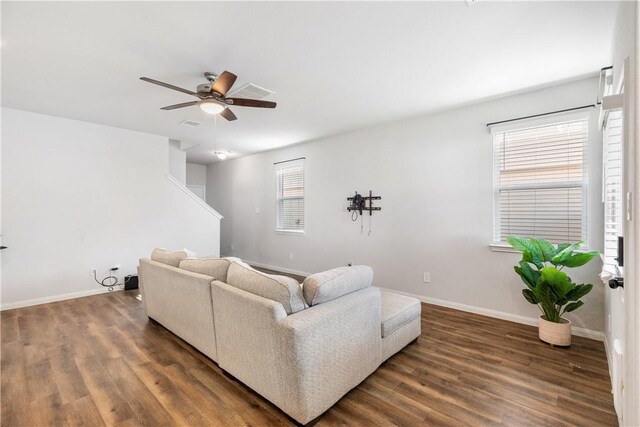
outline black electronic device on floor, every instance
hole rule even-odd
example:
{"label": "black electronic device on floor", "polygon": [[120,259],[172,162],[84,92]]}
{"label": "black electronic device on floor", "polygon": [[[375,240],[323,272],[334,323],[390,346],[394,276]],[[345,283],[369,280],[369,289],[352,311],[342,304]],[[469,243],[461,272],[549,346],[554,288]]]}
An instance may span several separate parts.
{"label": "black electronic device on floor", "polygon": [[138,284],[138,276],[136,275],[126,275],[124,279],[124,291],[138,289],[139,285]]}

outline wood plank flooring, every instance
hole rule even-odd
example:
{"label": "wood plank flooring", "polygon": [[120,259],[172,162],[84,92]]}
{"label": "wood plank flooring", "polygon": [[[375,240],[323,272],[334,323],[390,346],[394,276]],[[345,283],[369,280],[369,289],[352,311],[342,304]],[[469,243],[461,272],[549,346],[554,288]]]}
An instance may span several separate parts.
{"label": "wood plank flooring", "polygon": [[[239,426],[292,425],[291,420],[277,408],[242,384],[225,376],[217,365],[158,324],[148,321],[136,296],[138,291],[112,293],[1,312],[1,426],[89,425],[130,426]],[[616,426],[605,353],[602,342],[576,337],[571,348],[553,348],[539,341],[536,328],[439,307],[423,304],[422,335],[418,341],[390,359],[322,416],[317,425],[414,426],[418,425],[477,426],[507,425],[514,426]]]}

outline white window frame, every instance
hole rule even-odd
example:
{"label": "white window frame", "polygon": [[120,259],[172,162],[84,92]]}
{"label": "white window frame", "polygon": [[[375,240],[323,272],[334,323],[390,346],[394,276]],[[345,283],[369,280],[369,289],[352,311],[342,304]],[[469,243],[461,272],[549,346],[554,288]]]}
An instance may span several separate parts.
{"label": "white window frame", "polygon": [[[614,225],[617,231],[616,236],[624,236],[624,214],[625,206],[623,194],[624,190],[624,172],[625,168],[624,159],[624,117],[623,110],[609,112],[603,132],[603,172],[602,199],[604,211],[603,221],[604,241],[604,246],[602,255],[603,259],[604,269],[615,272],[616,267],[619,267],[617,261],[611,262],[611,258],[617,257],[618,248],[616,243],[616,248],[607,248],[607,209],[610,204],[607,200],[606,188],[609,175],[609,149],[612,145],[617,146],[620,154],[619,162],[620,166],[619,176],[620,181],[617,193],[617,201],[619,209]],[[620,133],[617,142],[611,141],[610,127],[613,120],[619,120],[620,124]]]}
{"label": "white window frame", "polygon": [[[276,188],[276,223],[274,231],[281,234],[304,235],[305,231],[304,229],[306,222],[306,210],[304,206],[306,199],[306,176],[305,157],[293,159],[274,163],[275,168]],[[303,199],[303,229],[288,229],[282,227],[282,214],[280,201],[287,198],[282,197],[282,190],[280,184],[280,174],[282,169],[288,165],[291,166],[295,164],[299,164],[302,166],[303,176],[303,197],[294,197],[290,199]]]}
{"label": "white window frame", "polygon": [[[503,124],[490,125],[492,156],[492,175],[493,197],[493,221],[491,250],[498,252],[518,252],[506,242],[498,241],[495,237],[500,235],[498,228],[500,224],[500,204],[499,200],[500,190],[507,188],[496,185],[496,159],[494,146],[496,134],[508,131],[521,130],[577,120],[587,120],[587,140],[583,147],[582,168],[583,173],[581,185],[570,184],[574,187],[582,186],[582,226],[581,235],[583,243],[581,249],[585,250],[588,246],[588,199],[589,177],[589,163],[588,148],[590,143],[592,121],[590,108],[583,111],[567,113],[559,113],[540,118],[525,119]],[[538,185],[518,185],[517,188],[543,188],[558,187],[557,184],[548,185],[542,184]]]}

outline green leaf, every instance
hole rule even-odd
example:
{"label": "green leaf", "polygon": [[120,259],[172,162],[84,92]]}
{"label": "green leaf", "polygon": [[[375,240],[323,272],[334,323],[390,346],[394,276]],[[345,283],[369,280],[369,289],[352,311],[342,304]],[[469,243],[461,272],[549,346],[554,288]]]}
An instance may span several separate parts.
{"label": "green leaf", "polygon": [[539,251],[542,255],[542,260],[547,262],[551,262],[551,261],[556,254],[557,250],[555,246],[550,242],[543,239],[533,239],[533,243],[538,247]]}
{"label": "green leaf", "polygon": [[532,290],[535,296],[539,303],[543,305],[548,304],[554,304],[557,300],[556,296],[552,290],[550,285],[546,281],[541,281],[537,287]]}
{"label": "green leaf", "polygon": [[544,262],[544,256],[539,246],[535,243],[535,239],[524,238],[516,236],[508,236],[507,241],[513,248],[522,252],[523,256],[523,260],[534,264],[539,269],[544,267],[543,260]]}
{"label": "green leaf", "polygon": [[563,243],[564,248],[558,252],[551,260],[555,264],[562,264],[563,261],[571,256],[573,252],[581,246],[583,242],[581,241],[574,244],[570,244],[566,247]]}
{"label": "green leaf", "polygon": [[531,252],[528,250],[523,250],[522,253],[522,260],[527,262],[528,263],[533,263],[533,258]]}
{"label": "green leaf", "polygon": [[578,267],[583,265],[587,263],[596,256],[598,256],[600,252],[594,251],[591,252],[577,253],[563,260],[560,264],[570,268]]}
{"label": "green leaf", "polygon": [[533,291],[530,289],[522,289],[523,296],[524,296],[526,300],[532,304],[538,304],[538,302]]}
{"label": "green leaf", "polygon": [[583,305],[585,304],[581,301],[576,301],[578,302],[573,302],[568,304],[565,308],[563,312],[564,313],[571,312],[577,309]]}
{"label": "green leaf", "polygon": [[[527,262],[529,262],[535,265],[538,269],[542,269],[544,266],[541,256],[539,252],[531,252],[527,251]],[[523,253],[523,255],[523,260],[525,257]]]}
{"label": "green leaf", "polygon": [[537,301],[544,314],[546,319],[552,322],[558,322],[560,314],[558,311],[558,307],[556,304],[557,299],[554,293],[551,288],[547,283],[542,281],[536,288],[532,290]]}
{"label": "green leaf", "polygon": [[540,273],[532,268],[525,260],[519,262],[520,267],[516,266],[515,265],[514,269],[521,278],[524,283],[530,288],[532,288],[536,286],[538,282],[540,277]]}
{"label": "green leaf", "polygon": [[569,292],[575,288],[566,274],[554,267],[546,267],[541,270],[541,282],[545,283],[551,287],[556,295],[558,300],[564,298]]}
{"label": "green leaf", "polygon": [[518,236],[509,236],[508,238],[507,236],[507,241],[513,248],[522,252],[526,250],[531,251],[531,246],[529,240]]}
{"label": "green leaf", "polygon": [[592,284],[582,284],[580,285],[576,285],[576,287],[566,295],[566,301],[577,301],[586,295],[592,290],[593,286]]}

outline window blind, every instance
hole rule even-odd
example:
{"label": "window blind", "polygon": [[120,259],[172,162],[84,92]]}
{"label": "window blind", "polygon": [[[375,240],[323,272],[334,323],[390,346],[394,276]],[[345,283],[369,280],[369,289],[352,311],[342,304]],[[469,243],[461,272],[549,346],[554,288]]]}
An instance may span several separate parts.
{"label": "window blind", "polygon": [[604,230],[605,234],[604,251],[604,263],[608,265],[617,265],[616,256],[617,258],[618,242],[617,237],[622,234],[622,112],[618,110],[609,113],[603,139],[604,143],[603,152],[604,156],[604,180],[603,184],[604,218]]}
{"label": "window blind", "polygon": [[588,120],[584,118],[494,133],[494,243],[505,243],[508,236],[532,237],[545,239],[555,243],[584,241],[586,236],[585,203],[586,173],[585,162],[588,133]]}
{"label": "window blind", "polygon": [[298,159],[275,164],[276,172],[277,200],[276,199],[277,213],[277,220],[276,229],[286,231],[304,231],[304,159]]}

